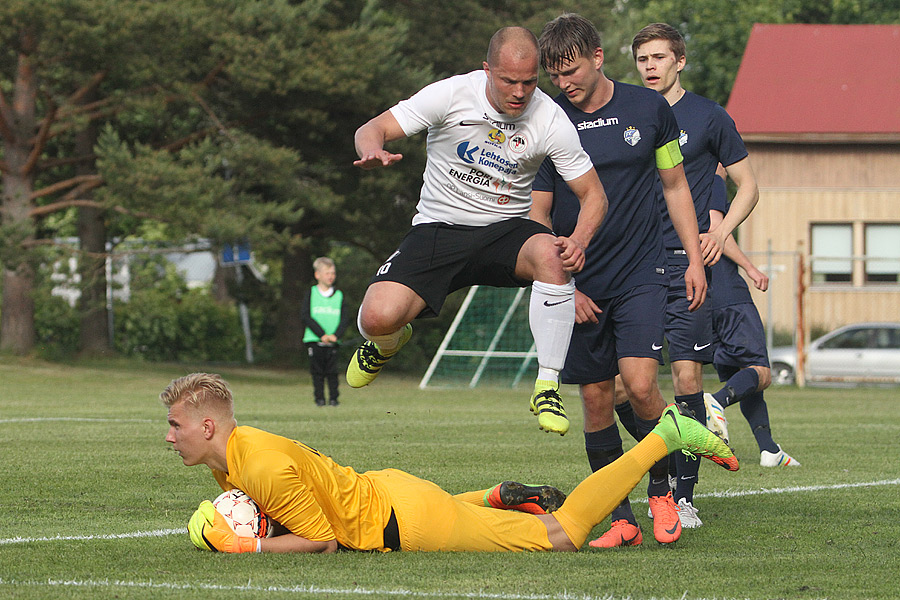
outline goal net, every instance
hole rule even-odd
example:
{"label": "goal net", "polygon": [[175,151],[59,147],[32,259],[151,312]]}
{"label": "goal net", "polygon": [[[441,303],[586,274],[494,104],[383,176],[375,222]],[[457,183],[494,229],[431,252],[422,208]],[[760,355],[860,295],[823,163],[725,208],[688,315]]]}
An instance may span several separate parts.
{"label": "goal net", "polygon": [[498,288],[486,286],[472,286],[469,291],[418,387],[453,387],[487,385],[516,387],[524,376],[530,385],[532,377],[527,377],[536,366],[536,354],[528,320],[529,304],[528,288]]}

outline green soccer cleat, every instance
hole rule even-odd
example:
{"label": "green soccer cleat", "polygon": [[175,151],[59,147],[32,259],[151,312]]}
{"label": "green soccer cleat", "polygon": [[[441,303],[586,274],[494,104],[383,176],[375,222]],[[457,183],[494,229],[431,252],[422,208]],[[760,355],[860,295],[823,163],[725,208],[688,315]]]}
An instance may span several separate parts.
{"label": "green soccer cleat", "polygon": [[408,342],[412,334],[412,327],[410,323],[403,328],[397,349],[389,354],[382,354],[374,342],[366,341],[356,351],[347,367],[346,378],[349,386],[353,388],[361,388],[371,383],[378,375],[383,366]]}
{"label": "green soccer cleat", "polygon": [[702,456],[731,471],[737,471],[740,467],[732,449],[717,435],[706,428],[691,416],[691,411],[683,404],[676,404],[672,403],[665,408],[658,424],[652,431],[662,437],[670,453],[679,450],[690,456]]}
{"label": "green soccer cleat", "polygon": [[545,380],[536,380],[534,391],[530,404],[530,408],[533,413],[538,416],[538,423],[541,430],[565,435],[569,429],[570,424],[558,390],[558,384]]}

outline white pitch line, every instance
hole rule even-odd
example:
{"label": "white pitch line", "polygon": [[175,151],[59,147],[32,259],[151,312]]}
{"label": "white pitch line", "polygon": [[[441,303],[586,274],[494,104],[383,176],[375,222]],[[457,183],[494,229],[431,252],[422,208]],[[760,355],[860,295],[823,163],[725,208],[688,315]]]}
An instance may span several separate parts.
{"label": "white pitch line", "polygon": [[153,419],[132,419],[110,418],[52,417],[40,417],[24,418],[16,418],[0,419],[0,424],[9,423],[40,422],[146,422],[157,422]]}
{"label": "white pitch line", "polygon": [[[900,485],[900,479],[893,479],[868,482],[864,482],[837,484],[805,486],[797,486],[773,488],[765,488],[754,490],[729,490],[718,492],[703,493],[694,495],[695,498],[734,498],[759,495],[805,492],[828,490],[835,490],[851,488],[870,487],[893,485]],[[648,503],[648,498],[644,498],[631,501],[633,503]]]}
{"label": "white pitch line", "polygon": [[[898,479],[851,483],[807,486],[798,486],[749,490],[714,492],[694,495],[698,498],[706,497],[717,498],[735,498],[749,496],[832,490],[893,485],[900,485],[900,477]],[[25,538],[21,537],[0,539],[0,545],[20,543],[51,541],[70,541],[123,539],[149,537],[158,537],[186,533],[186,528],[179,528],[117,534],[111,534],[76,536],[60,536]],[[647,503],[647,498],[634,500],[632,503],[638,504],[642,502]]]}
{"label": "white pitch line", "polygon": [[187,528],[181,528],[177,529],[162,529],[158,530],[117,534],[110,534],[70,536],[33,537],[29,538],[19,537],[14,538],[0,539],[0,545],[8,544],[53,541],[78,541],[124,539],[133,538],[160,537],[176,534],[183,534],[187,532]]}
{"label": "white pitch line", "polygon": [[[0,585],[47,587],[116,588],[130,588],[195,591],[258,592],[288,593],[346,597],[351,596],[392,596],[416,598],[432,598],[441,599],[462,598],[480,600],[637,600],[633,595],[622,597],[608,594],[600,596],[564,592],[557,594],[512,594],[481,592],[421,591],[402,589],[372,589],[359,587],[351,588],[330,588],[313,585],[279,586],[254,585],[250,584],[235,586],[216,584],[190,583],[184,584],[148,581],[96,580],[75,580],[19,581],[0,578]],[[677,599],[652,596],[644,600],[687,600],[687,592]],[[690,600],[704,600],[699,597]]]}

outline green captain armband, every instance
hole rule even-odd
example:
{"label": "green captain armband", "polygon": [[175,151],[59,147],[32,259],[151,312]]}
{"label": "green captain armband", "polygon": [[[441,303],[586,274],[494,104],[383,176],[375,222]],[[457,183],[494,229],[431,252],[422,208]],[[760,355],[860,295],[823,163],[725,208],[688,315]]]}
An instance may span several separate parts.
{"label": "green captain armband", "polygon": [[679,141],[676,139],[667,143],[663,146],[655,150],[656,165],[658,169],[671,169],[684,161],[683,156],[680,151]]}

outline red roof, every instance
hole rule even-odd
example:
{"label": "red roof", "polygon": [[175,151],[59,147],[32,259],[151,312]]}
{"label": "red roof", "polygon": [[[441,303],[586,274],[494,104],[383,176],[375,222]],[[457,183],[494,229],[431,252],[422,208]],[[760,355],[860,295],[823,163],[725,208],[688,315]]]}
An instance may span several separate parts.
{"label": "red roof", "polygon": [[756,24],[753,28],[726,108],[745,137],[760,138],[877,139],[900,140],[900,68],[897,61],[900,54],[900,25],[780,25]]}

